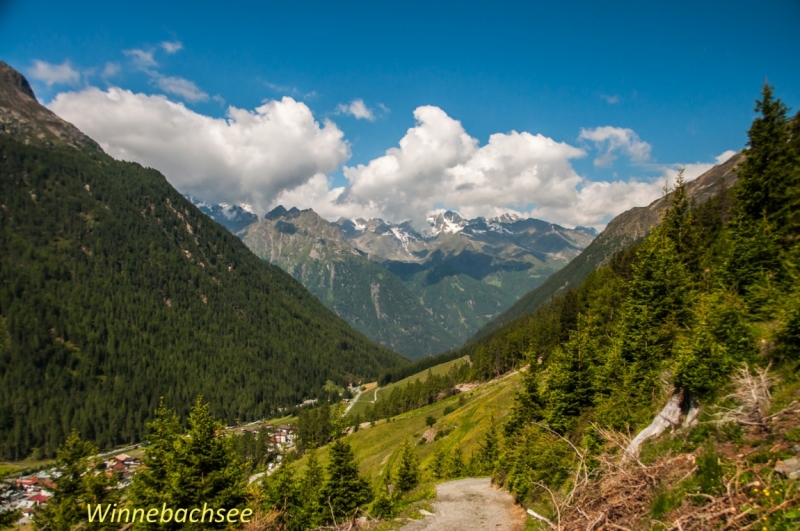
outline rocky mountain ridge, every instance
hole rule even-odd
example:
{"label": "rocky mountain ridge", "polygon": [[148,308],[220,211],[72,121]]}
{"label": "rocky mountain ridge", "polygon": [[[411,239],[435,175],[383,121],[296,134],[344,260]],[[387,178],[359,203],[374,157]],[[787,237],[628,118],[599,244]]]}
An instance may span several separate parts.
{"label": "rocky mountain ridge", "polygon": [[63,120],[38,102],[32,88],[25,77],[4,62],[0,61],[0,131],[0,135],[8,135],[26,144],[48,147],[66,146],[88,153],[104,153],[98,143],[91,139],[71,124]]}
{"label": "rocky mountain ridge", "polygon": [[[257,221],[236,232],[255,254],[292,274],[334,312],[370,338],[412,359],[435,354],[460,345],[478,329],[575,257],[593,238],[588,230],[573,230],[539,220],[508,214],[494,218],[466,219],[456,212],[443,212],[429,217],[429,230],[417,231],[408,222],[397,224],[380,219],[340,219],[332,224],[312,211],[278,206]],[[235,223],[223,215],[220,221],[231,229]],[[219,217],[223,209],[205,206]]]}

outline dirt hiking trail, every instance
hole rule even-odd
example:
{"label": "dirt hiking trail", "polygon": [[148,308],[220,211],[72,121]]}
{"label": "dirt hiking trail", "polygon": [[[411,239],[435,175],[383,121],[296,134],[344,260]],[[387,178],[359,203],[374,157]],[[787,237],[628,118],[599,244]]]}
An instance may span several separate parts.
{"label": "dirt hiking trail", "polygon": [[524,528],[526,517],[524,509],[514,503],[512,496],[508,493],[492,486],[489,478],[468,478],[437,485],[437,499],[433,501],[434,513],[421,520],[414,521],[402,527],[402,531],[472,531],[485,530],[508,531],[520,531]]}

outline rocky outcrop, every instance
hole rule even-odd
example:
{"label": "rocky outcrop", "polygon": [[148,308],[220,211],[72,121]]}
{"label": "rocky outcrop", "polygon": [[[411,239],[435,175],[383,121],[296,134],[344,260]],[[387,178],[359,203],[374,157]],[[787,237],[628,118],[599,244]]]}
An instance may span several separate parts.
{"label": "rocky outcrop", "polygon": [[38,102],[30,85],[24,76],[0,60],[0,135],[10,135],[25,143],[49,147],[69,147],[86,152],[104,153],[99,145],[71,124],[63,120]]}

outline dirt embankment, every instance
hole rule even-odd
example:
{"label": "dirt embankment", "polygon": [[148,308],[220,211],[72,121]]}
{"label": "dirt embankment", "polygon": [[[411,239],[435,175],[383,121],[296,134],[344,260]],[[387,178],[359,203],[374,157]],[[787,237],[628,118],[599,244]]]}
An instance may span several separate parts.
{"label": "dirt embankment", "polygon": [[520,531],[524,528],[526,517],[524,510],[514,503],[512,496],[508,493],[491,485],[489,478],[468,478],[441,484],[437,488],[437,500],[433,503],[434,514],[403,526],[402,531],[472,531],[485,530],[508,531]]}

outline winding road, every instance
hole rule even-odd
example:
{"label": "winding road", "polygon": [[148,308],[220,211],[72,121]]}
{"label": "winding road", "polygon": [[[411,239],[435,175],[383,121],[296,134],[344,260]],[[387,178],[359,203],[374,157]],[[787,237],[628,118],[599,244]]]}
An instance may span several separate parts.
{"label": "winding road", "polygon": [[524,509],[515,503],[510,494],[491,485],[489,478],[468,478],[437,485],[437,497],[433,504],[434,512],[419,520],[413,521],[402,527],[402,531],[472,531],[485,530],[508,531],[522,531],[525,525],[526,517]]}

